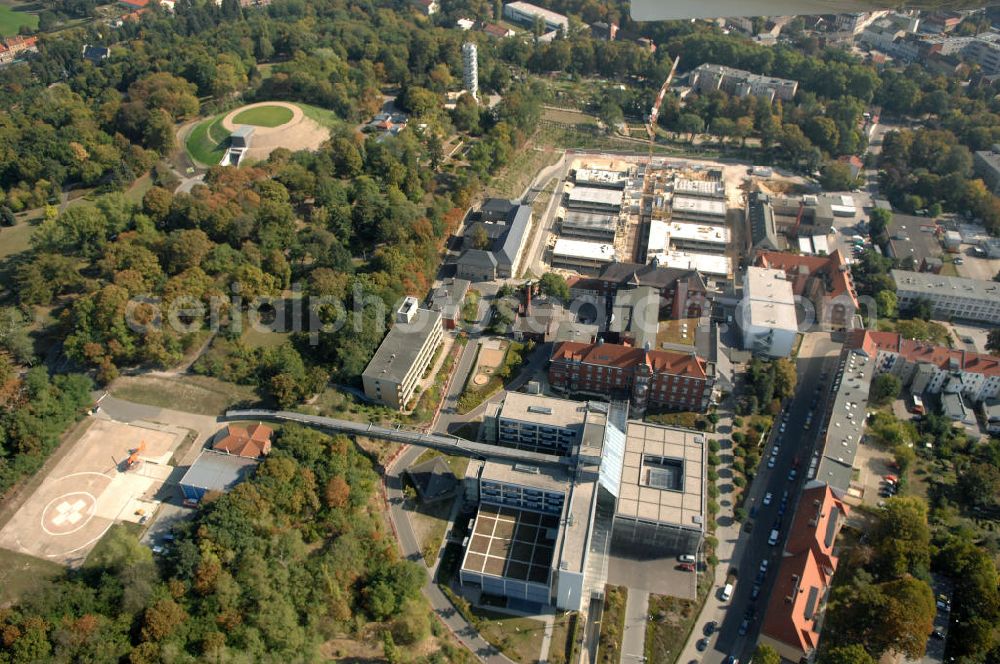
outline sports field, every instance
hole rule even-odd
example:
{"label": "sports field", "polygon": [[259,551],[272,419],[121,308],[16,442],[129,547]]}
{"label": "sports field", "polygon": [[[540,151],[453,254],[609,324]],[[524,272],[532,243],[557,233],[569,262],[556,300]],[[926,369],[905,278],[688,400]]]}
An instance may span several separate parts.
{"label": "sports field", "polygon": [[293,110],[283,106],[269,105],[250,108],[239,113],[233,119],[234,124],[251,125],[265,127],[277,127],[290,121],[293,116]]}
{"label": "sports field", "polygon": [[0,3],[0,36],[6,37],[16,35],[21,27],[26,25],[33,29],[38,27],[38,16],[20,11],[16,11],[7,4]]}
{"label": "sports field", "polygon": [[206,118],[180,137],[190,157],[200,166],[212,166],[220,163],[229,148],[229,135],[239,124],[257,126],[252,138],[248,157],[251,161],[265,159],[274,147],[285,147],[293,151],[303,149],[315,149],[329,137],[329,130],[343,122],[330,110],[299,103],[277,102],[262,102]]}

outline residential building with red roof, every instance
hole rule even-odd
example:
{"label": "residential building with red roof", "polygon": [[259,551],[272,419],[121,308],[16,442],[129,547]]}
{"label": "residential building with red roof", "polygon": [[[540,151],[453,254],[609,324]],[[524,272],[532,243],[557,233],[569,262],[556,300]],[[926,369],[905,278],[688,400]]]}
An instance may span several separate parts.
{"label": "residential building with red roof", "polygon": [[513,29],[494,23],[489,23],[483,26],[483,31],[491,37],[498,38],[505,38],[514,36],[516,34]]}
{"label": "residential building with red roof", "polygon": [[217,434],[213,446],[213,450],[227,454],[249,458],[258,458],[267,455],[271,449],[271,439],[273,435],[273,429],[261,423],[256,423],[247,427],[235,424],[231,424]]}
{"label": "residential building with red roof", "polygon": [[771,646],[786,660],[797,662],[811,659],[818,646],[826,603],[838,560],[834,552],[837,537],[850,511],[839,493],[823,483],[811,482],[804,490],[798,504],[790,527],[787,541],[763,621],[759,643]]}
{"label": "residential building with red roof", "polygon": [[119,4],[123,5],[123,6],[132,10],[138,10],[147,8],[150,3],[150,0],[119,0]]}
{"label": "residential building with red roof", "polygon": [[10,63],[28,52],[37,52],[38,37],[34,36],[13,36],[0,41],[0,64]]}
{"label": "residential building with red roof", "polygon": [[630,399],[633,414],[642,415],[647,409],[703,411],[708,407],[716,379],[714,365],[695,354],[657,350],[647,350],[626,345],[599,342],[594,344],[571,342],[560,342],[554,349],[549,368],[549,383],[555,390],[570,394],[595,396],[608,399]]}
{"label": "residential building with red roof", "polygon": [[756,259],[757,266],[784,270],[787,278],[792,284],[794,294],[810,301],[814,307],[816,322],[828,329],[840,332],[853,327],[853,319],[859,308],[859,303],[847,262],[838,249],[826,256],[818,256],[769,251],[760,251]]}
{"label": "residential building with red roof", "polygon": [[848,338],[847,346],[863,351],[868,357],[875,358],[875,373],[891,373],[899,377],[903,385],[913,393],[960,393],[965,400],[976,403],[1000,396],[1000,357],[940,346],[928,342],[904,338],[899,333],[864,330],[853,330]]}

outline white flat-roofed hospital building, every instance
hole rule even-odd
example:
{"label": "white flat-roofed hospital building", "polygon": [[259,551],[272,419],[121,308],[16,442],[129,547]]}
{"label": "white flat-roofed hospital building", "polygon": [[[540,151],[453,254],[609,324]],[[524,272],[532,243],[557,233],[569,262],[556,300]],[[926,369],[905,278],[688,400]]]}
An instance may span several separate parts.
{"label": "white flat-roofed hospital building", "polygon": [[750,266],[744,277],[744,293],[738,309],[738,322],[743,334],[743,348],[768,357],[787,357],[791,354],[798,331],[793,288],[783,270]]}
{"label": "white flat-roofed hospital building", "polygon": [[981,321],[1000,325],[1000,283],[934,274],[899,270],[892,270],[891,275],[896,285],[900,311],[914,306],[919,301],[924,300],[930,303],[934,319],[955,319]]}
{"label": "white flat-roofed hospital building", "polygon": [[561,29],[565,31],[568,27],[568,20],[566,16],[550,10],[525,2],[515,1],[504,5],[503,13],[504,17],[513,22],[529,27],[533,27],[537,18],[541,18],[547,31],[555,31]]}
{"label": "white flat-roofed hospital building", "polygon": [[572,455],[543,465],[505,461],[474,462],[466,476],[479,503],[460,569],[460,583],[477,585],[486,593],[555,606],[563,610],[581,610],[594,593],[604,588],[610,556],[615,547],[656,560],[698,552],[703,538],[706,509],[705,477],[706,439],[701,432],[627,421],[627,408],[620,404],[590,404],[588,412],[606,413],[606,420],[587,422]]}

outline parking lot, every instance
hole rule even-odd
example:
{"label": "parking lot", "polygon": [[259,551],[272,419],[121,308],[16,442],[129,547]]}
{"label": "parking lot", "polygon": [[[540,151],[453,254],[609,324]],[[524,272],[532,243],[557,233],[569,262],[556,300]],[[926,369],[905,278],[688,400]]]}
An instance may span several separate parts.
{"label": "parking lot", "polygon": [[[61,459],[0,532],[0,547],[74,567],[81,565],[89,552],[112,524],[122,521],[143,522],[155,512],[162,499],[161,490],[175,468],[168,464],[175,449],[183,441],[186,431],[173,427],[132,425],[94,417],[87,429],[65,457]],[[126,471],[124,461],[132,451],[140,448],[139,463]]]}
{"label": "parking lot", "polygon": [[973,279],[988,281],[992,281],[996,275],[1000,272],[1000,259],[993,259],[977,256],[973,251],[972,246],[963,244],[960,248],[960,255],[962,259],[962,264],[954,266],[960,276]]}

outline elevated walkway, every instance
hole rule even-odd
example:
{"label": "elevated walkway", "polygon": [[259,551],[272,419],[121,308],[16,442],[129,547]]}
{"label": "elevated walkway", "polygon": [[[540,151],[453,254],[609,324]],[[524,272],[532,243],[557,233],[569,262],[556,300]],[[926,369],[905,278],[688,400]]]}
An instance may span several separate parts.
{"label": "elevated walkway", "polygon": [[447,454],[458,455],[481,459],[498,458],[535,465],[558,466],[575,466],[575,458],[564,457],[469,441],[458,437],[436,434],[430,434],[400,427],[392,428],[294,412],[256,409],[226,411],[225,420],[251,420],[290,421],[351,435],[363,436],[435,449]]}

